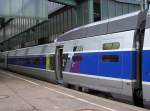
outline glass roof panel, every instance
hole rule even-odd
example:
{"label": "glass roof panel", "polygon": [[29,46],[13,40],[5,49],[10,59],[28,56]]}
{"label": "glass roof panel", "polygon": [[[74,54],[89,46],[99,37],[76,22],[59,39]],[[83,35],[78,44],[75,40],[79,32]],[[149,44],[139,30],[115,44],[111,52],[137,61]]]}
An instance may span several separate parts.
{"label": "glass roof panel", "polygon": [[64,8],[64,5],[53,2],[50,2],[49,0],[48,5],[48,14],[50,14],[62,8],[63,6]]}
{"label": "glass roof panel", "polygon": [[0,0],[0,17],[13,17],[11,18],[18,17],[32,17],[40,19],[47,19],[48,17],[48,0]]}

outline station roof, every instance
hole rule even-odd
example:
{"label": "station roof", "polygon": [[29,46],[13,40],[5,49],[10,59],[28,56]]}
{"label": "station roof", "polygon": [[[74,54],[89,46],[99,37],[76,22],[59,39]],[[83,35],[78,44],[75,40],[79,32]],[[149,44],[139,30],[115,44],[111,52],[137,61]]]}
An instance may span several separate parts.
{"label": "station roof", "polygon": [[[58,10],[66,5],[75,6],[77,5],[77,1],[79,2],[83,0],[47,0],[50,1],[48,2],[48,14],[50,14]],[[119,2],[124,2],[124,3],[140,4],[141,0],[114,0]],[[16,6],[15,8],[13,8],[13,12],[15,12],[15,9],[17,10],[17,8],[16,7],[18,7],[18,9],[20,8],[22,10],[21,8],[21,6],[18,5],[16,6],[16,0],[13,0],[14,2],[11,4],[11,2],[9,3],[9,0],[5,0],[5,3],[8,3],[9,5],[11,5],[11,9],[13,6]],[[8,20],[4,19],[4,17],[1,16],[1,14],[0,14],[0,28],[4,25],[5,25],[5,22],[7,22]],[[25,3],[29,3],[32,4],[32,3],[30,3],[30,0],[25,0],[26,2],[24,2],[24,0],[21,0],[20,4],[22,4],[22,3],[25,4]],[[27,14],[26,16],[30,15],[29,16],[32,16],[32,14],[24,13]],[[42,0],[32,0],[37,2]],[[46,17],[46,15],[39,15],[39,16],[45,16]],[[7,11],[11,11],[7,9]],[[6,12],[10,14],[10,12]],[[22,6],[22,7],[25,7],[25,6]],[[6,7],[6,8],[9,8],[9,7]],[[5,10],[0,11],[1,12]],[[43,0],[44,2],[45,0]],[[8,2],[6,2],[6,1],[8,1]],[[3,5],[5,4],[3,3]],[[36,13],[35,15],[37,15]],[[16,16],[18,16],[17,14]],[[29,11],[26,11],[29,12]],[[38,4],[38,3],[36,5]],[[20,13],[21,14],[21,12]],[[18,3],[19,4],[19,3]],[[33,5],[34,6],[34,5]],[[30,9],[30,8],[29,8]],[[38,11],[39,12],[39,11]],[[34,15],[34,14],[33,14]],[[20,15],[19,15],[20,16]]]}
{"label": "station roof", "polygon": [[116,1],[125,3],[136,4],[140,4],[142,0],[116,0]]}
{"label": "station roof", "polygon": [[[79,2],[83,0],[49,0],[50,1],[62,4],[67,5],[76,6],[77,5],[77,1]],[[136,4],[140,4],[142,0],[115,0],[115,1],[127,3]]]}
{"label": "station roof", "polygon": [[[76,6],[77,4],[76,0],[47,0],[49,1],[61,4],[66,5]],[[77,0],[79,1],[81,0]]]}
{"label": "station roof", "polygon": [[[37,3],[35,4],[40,6],[37,6],[38,7],[43,7],[38,3],[37,2],[39,1],[41,4],[41,0],[32,0],[33,3],[32,4],[30,0],[19,0],[22,2],[17,3],[18,0],[13,0],[13,2],[9,2],[11,3],[8,2],[11,0],[3,0],[1,1],[0,1],[0,5],[1,4],[2,4],[0,10],[0,29],[1,29],[8,24],[10,20],[14,18],[13,17],[15,17],[15,15],[13,16],[12,15],[9,17],[3,16],[2,17],[1,12],[3,13],[5,11],[10,14],[11,12],[12,11],[7,9],[13,9],[13,14],[14,12],[16,13],[18,12],[14,10],[16,9],[17,10],[16,6],[17,8],[18,6],[18,10],[20,7],[20,10],[22,10],[26,7],[27,9],[29,8],[29,10],[27,10],[25,10],[26,13],[24,14],[28,14],[25,16],[32,16],[33,13],[34,16],[34,12],[31,14],[30,12],[29,14],[27,13],[31,11],[28,11],[33,9],[35,9],[33,8],[37,9],[36,7],[34,4],[35,3]],[[83,1],[81,0],[44,0],[42,1],[48,1],[48,14],[50,14],[58,10],[66,5],[75,6],[77,5],[77,2]],[[141,2],[141,0],[115,0],[115,1],[127,3],[138,4],[142,3]],[[7,7],[4,7],[4,4],[4,3],[7,3],[8,3],[6,6]],[[46,17],[48,15],[40,15],[38,16],[42,16]],[[24,4],[25,2],[26,6],[25,6],[21,5]],[[28,6],[30,2],[31,6],[28,7]],[[5,8],[2,11],[1,8]],[[6,1],[3,3],[2,3],[1,3],[3,1]],[[44,10],[45,14],[47,13]],[[19,17],[21,14],[21,12],[18,14],[20,14]],[[10,7],[7,6],[9,4]],[[13,8],[14,5],[15,8]],[[35,15],[37,15],[36,12]],[[18,5],[20,4],[21,6]],[[16,17],[18,16],[17,14]],[[150,1],[150,0],[147,0],[149,1]],[[47,2],[43,2],[45,3]],[[41,8],[37,8],[39,9]],[[24,8],[21,8],[22,7]],[[38,12],[39,14],[39,11]]]}
{"label": "station roof", "polygon": [[48,14],[50,14],[64,7],[65,5],[53,2],[49,1],[48,4]]}
{"label": "station roof", "polygon": [[29,18],[44,19],[48,19],[48,7],[47,3],[48,5],[48,0],[0,0],[0,29],[6,25],[7,25],[7,22],[14,18],[22,17],[25,18]]}

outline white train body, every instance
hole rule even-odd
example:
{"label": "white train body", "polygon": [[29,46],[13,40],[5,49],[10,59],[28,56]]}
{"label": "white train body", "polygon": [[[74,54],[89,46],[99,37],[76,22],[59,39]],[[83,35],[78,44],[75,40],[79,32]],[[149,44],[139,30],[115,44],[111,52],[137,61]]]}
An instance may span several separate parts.
{"label": "white train body", "polygon": [[57,83],[66,84],[70,84],[109,93],[115,98],[125,100],[133,103],[139,101],[138,104],[144,103],[144,105],[150,107],[150,67],[149,69],[150,62],[148,62],[150,58],[150,18],[149,13],[143,12],[138,11],[133,13],[98,22],[90,24],[77,28],[66,33],[62,35],[58,38],[57,42],[49,44],[26,48],[20,49],[4,52],[0,54],[0,67],[4,67],[17,72],[48,81]]}

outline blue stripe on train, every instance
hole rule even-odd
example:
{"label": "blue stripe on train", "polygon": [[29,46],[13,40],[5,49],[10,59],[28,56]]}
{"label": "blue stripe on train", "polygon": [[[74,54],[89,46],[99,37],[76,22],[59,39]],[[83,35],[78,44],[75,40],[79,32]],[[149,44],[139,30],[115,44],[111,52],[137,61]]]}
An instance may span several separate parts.
{"label": "blue stripe on train", "polygon": [[150,50],[144,50],[143,53],[143,61],[142,66],[143,66],[142,68],[143,72],[142,70],[143,75],[142,73],[143,77],[142,75],[143,81],[150,82]]}
{"label": "blue stripe on train", "polygon": [[[136,60],[135,55],[136,53],[133,51],[121,51],[119,52],[106,52],[90,53],[81,53],[82,58],[83,58],[81,62],[80,60],[80,72],[81,74],[85,74],[99,76],[110,77],[114,78],[129,79],[135,79],[135,65]],[[105,62],[102,60],[102,56],[104,55],[117,55],[119,57],[119,61],[117,62]]]}
{"label": "blue stripe on train", "polygon": [[[76,74],[76,70],[77,69],[79,70],[79,73],[83,74],[99,76],[108,77],[116,78],[127,79],[131,79],[129,80],[135,79],[136,70],[135,69],[136,60],[135,51],[120,51],[116,52],[104,52],[86,53],[80,53],[81,57],[82,55],[82,59],[79,63],[78,61],[78,66],[79,68],[76,68],[77,66],[75,64],[77,63],[72,63],[74,64],[75,68],[72,68],[71,72],[75,72]],[[27,64],[26,62],[23,64],[17,64],[19,63],[15,61],[18,61],[17,58],[10,58],[8,61],[9,64],[19,65],[24,66],[38,68],[45,69],[46,65],[44,62],[46,58],[44,56],[40,56],[40,64],[37,65],[33,64],[33,61],[31,64]],[[117,62],[106,62],[102,61],[102,56],[104,55],[117,55],[119,57],[119,61]],[[34,57],[29,57],[30,59],[34,59]],[[26,60],[27,59],[23,60],[26,61]],[[72,69],[76,69],[74,70]]]}
{"label": "blue stripe on train", "polygon": [[[8,58],[8,64],[17,65],[29,67],[38,68],[45,69],[46,68],[46,64],[45,60],[46,62],[46,57],[44,56],[38,56],[34,57],[36,56],[32,57],[34,56],[30,56],[28,57],[13,58]],[[38,58],[38,62],[37,60],[38,63],[36,64],[34,63],[36,58]],[[28,62],[29,60],[30,62],[31,63]]]}

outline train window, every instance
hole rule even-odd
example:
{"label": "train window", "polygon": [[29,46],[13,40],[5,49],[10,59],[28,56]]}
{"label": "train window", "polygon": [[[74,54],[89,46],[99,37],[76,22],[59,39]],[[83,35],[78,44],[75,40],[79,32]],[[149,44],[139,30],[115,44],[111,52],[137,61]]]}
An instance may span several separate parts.
{"label": "train window", "polygon": [[54,55],[50,55],[50,64],[49,62],[50,66],[50,70],[55,70],[55,56]]}
{"label": "train window", "polygon": [[31,64],[30,58],[26,58],[26,64],[29,64],[27,65]]}
{"label": "train window", "polygon": [[120,43],[118,42],[114,42],[112,43],[104,43],[103,46],[103,50],[107,50],[118,49],[120,48]]}
{"label": "train window", "polygon": [[119,62],[119,57],[116,55],[103,55],[102,57],[102,61],[105,62]]}
{"label": "train window", "polygon": [[14,59],[12,58],[8,58],[8,64],[14,64],[14,61],[13,63]]}
{"label": "train window", "polygon": [[73,51],[73,52],[82,51],[83,51],[83,46],[74,46]]}
{"label": "train window", "polygon": [[[17,65],[21,65],[21,61],[20,63],[19,58],[14,58],[12,61],[13,64]],[[14,62],[15,59],[16,62]]]}
{"label": "train window", "polygon": [[46,63],[46,57],[43,57],[43,65],[47,64]]}
{"label": "train window", "polygon": [[[21,61],[20,63],[19,58],[14,58],[12,61],[13,64],[20,65],[21,65]],[[14,63],[14,59],[16,62]]]}
{"label": "train window", "polygon": [[39,65],[40,63],[40,58],[36,57],[35,59],[34,57],[34,63],[33,61],[34,65]]}
{"label": "train window", "polygon": [[20,58],[20,60],[19,60],[21,63],[21,65],[26,65],[26,59],[24,58]]}
{"label": "train window", "polygon": [[114,44],[113,42],[113,49],[119,49],[120,47],[120,43],[119,42],[115,42]]}
{"label": "train window", "polygon": [[78,62],[82,61],[83,57],[82,59],[82,56],[78,55],[74,55],[76,56],[73,56],[72,60],[74,61],[72,62]]}
{"label": "train window", "polygon": [[70,60],[70,57],[69,59],[68,54],[63,54],[62,66],[62,70],[65,71],[66,65],[68,60]]}

